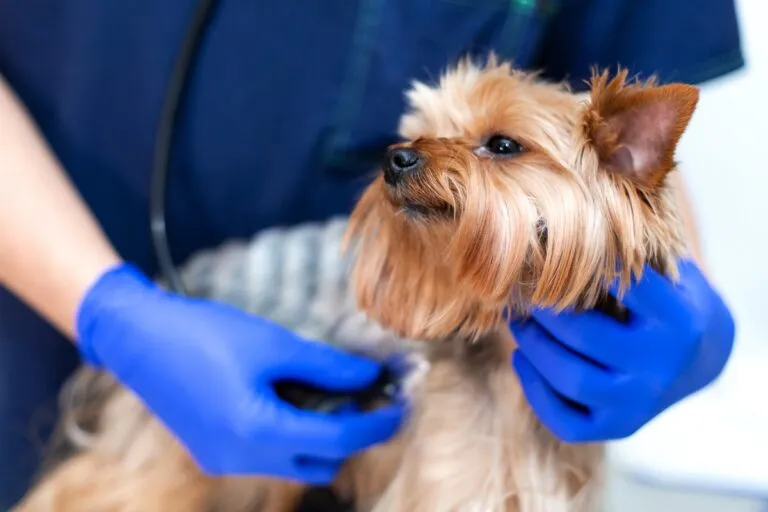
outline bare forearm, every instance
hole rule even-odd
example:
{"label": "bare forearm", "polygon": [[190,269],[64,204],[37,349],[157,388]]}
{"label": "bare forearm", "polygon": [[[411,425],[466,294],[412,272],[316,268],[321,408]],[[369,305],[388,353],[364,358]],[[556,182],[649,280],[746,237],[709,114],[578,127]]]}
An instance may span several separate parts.
{"label": "bare forearm", "polygon": [[108,267],[118,262],[119,258],[109,243],[26,113],[4,80],[0,76],[0,283],[15,293],[71,338],[75,311],[82,295],[95,278]]}

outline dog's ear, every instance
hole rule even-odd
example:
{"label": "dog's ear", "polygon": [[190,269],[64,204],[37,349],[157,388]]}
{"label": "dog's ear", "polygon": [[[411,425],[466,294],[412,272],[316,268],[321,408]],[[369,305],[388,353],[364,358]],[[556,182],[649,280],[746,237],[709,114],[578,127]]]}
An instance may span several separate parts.
{"label": "dog's ear", "polygon": [[683,84],[657,86],[652,82],[627,84],[627,71],[623,70],[610,80],[608,73],[594,74],[591,80],[591,102],[585,113],[584,124],[590,142],[596,149],[603,168],[630,178],[642,187],[651,188],[658,186],[675,164],[674,153],[679,140],[690,120],[698,102],[699,94],[697,87]]}

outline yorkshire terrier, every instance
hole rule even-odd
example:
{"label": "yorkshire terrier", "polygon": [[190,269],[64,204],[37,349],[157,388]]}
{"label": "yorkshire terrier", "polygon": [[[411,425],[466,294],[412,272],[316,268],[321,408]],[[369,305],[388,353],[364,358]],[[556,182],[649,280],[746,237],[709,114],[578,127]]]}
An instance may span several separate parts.
{"label": "yorkshire terrier", "polygon": [[[466,59],[444,73],[436,86],[416,82],[407,95],[410,106],[398,128],[405,141],[389,148],[379,173],[362,196],[350,218],[346,241],[354,262],[351,290],[364,313],[401,339],[423,340],[430,370],[412,394],[410,419],[395,439],[358,455],[344,466],[334,486],[338,494],[353,501],[356,510],[412,512],[482,511],[527,512],[587,512],[599,505],[604,454],[602,444],[568,444],[553,436],[537,419],[527,403],[510,362],[515,346],[507,321],[523,317],[534,307],[581,310],[599,308],[621,317],[621,295],[647,264],[674,280],[677,276],[676,261],[689,250],[674,182],[674,152],[699,100],[695,86],[629,81],[626,71],[593,74],[588,97],[491,59],[483,66]],[[113,384],[99,412],[100,436],[91,450],[74,456],[47,475],[18,508],[18,512],[69,511],[169,512],[246,511],[291,512],[306,490],[299,484],[259,478],[215,479],[201,474],[184,451],[156,420],[135,428],[137,418],[149,416],[139,402]],[[620,293],[614,298],[607,290],[618,281]],[[133,472],[150,456],[155,462]]]}

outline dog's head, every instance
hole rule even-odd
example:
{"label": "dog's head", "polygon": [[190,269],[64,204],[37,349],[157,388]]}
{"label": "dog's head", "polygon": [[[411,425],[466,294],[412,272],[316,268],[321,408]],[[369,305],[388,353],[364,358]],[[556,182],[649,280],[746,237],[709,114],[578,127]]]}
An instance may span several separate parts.
{"label": "dog's head", "polygon": [[400,133],[408,141],[388,149],[380,173],[364,193],[352,215],[349,234],[357,249],[353,278],[359,305],[385,326],[408,338],[439,339],[452,334],[473,337],[499,324],[505,312],[539,306],[587,308],[593,306],[616,278],[625,286],[649,263],[674,276],[674,257],[685,249],[666,176],[675,168],[674,150],[698,102],[698,89],[680,84],[628,83],[625,71],[612,78],[606,73],[593,75],[590,99],[577,96],[561,85],[549,83],[491,60],[483,67],[465,61],[444,74],[434,88],[417,82],[408,94],[411,109],[401,118]]}

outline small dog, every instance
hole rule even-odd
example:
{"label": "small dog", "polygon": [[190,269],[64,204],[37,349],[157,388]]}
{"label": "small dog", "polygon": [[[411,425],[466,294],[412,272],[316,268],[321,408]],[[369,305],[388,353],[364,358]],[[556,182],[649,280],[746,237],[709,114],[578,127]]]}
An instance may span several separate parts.
{"label": "small dog", "polygon": [[[506,325],[510,317],[523,317],[535,306],[580,310],[599,308],[621,313],[621,293],[614,299],[607,291],[615,281],[623,291],[647,264],[675,280],[677,259],[689,251],[672,180],[675,148],[696,107],[699,91],[690,85],[628,82],[626,72],[593,74],[589,99],[491,58],[483,66],[466,59],[444,73],[435,87],[417,82],[407,94],[411,109],[401,118],[400,133],[406,141],[389,148],[381,172],[364,193],[351,216],[346,241],[354,260],[351,290],[364,313],[400,338],[420,340],[430,365],[423,382],[412,392],[413,407],[407,424],[393,441],[372,448],[347,462],[334,486],[339,495],[354,501],[356,510],[412,512],[561,512],[592,511],[600,499],[603,447],[599,444],[569,444],[556,438],[534,417],[509,362],[516,344]],[[305,490],[301,485],[260,478],[210,478],[200,474],[185,452],[133,396],[113,383],[105,389],[99,411],[96,443],[50,472],[18,508],[18,512],[68,511],[228,511],[291,512]]]}

